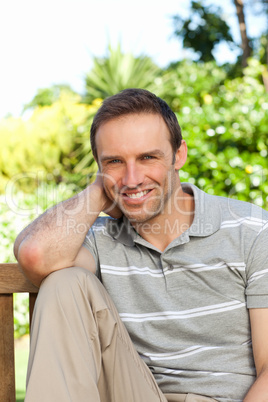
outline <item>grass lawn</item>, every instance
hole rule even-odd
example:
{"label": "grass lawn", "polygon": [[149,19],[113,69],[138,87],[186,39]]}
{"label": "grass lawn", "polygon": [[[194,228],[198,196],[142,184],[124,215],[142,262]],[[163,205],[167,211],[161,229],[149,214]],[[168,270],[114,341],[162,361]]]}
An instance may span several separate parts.
{"label": "grass lawn", "polygon": [[16,341],[15,354],[15,364],[16,386],[16,402],[23,402],[25,397],[25,392],[26,376],[28,357],[29,352],[28,339],[27,338]]}

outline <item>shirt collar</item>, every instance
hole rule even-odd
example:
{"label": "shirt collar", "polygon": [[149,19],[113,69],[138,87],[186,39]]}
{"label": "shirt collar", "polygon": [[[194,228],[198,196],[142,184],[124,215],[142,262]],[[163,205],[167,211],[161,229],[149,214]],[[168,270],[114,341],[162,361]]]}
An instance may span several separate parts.
{"label": "shirt collar", "polygon": [[194,196],[195,206],[195,212],[194,219],[191,226],[186,232],[188,232],[189,236],[208,236],[214,233],[220,229],[221,221],[221,210],[218,203],[216,202],[216,198],[214,195],[210,195],[201,190],[193,184],[186,183],[182,183],[183,191],[188,193]]}

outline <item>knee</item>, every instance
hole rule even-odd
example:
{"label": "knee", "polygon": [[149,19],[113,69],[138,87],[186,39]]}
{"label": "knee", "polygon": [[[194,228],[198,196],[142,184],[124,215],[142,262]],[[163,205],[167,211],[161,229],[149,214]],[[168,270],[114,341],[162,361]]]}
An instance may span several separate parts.
{"label": "knee", "polygon": [[43,281],[40,287],[38,298],[41,302],[41,300],[52,303],[56,301],[64,304],[65,301],[68,301],[71,296],[76,297],[81,293],[87,293],[89,284],[93,281],[97,279],[94,274],[87,270],[83,268],[79,267],[72,267],[55,271],[48,275]]}
{"label": "knee", "polygon": [[47,276],[41,284],[36,304],[36,308],[43,312],[54,311],[56,308],[67,313],[79,306],[79,309],[91,310],[94,314],[101,310],[109,308],[112,304],[110,297],[97,277],[89,271],[80,267],[72,267],[56,271]]}
{"label": "knee", "polygon": [[92,285],[95,281],[95,275],[85,269],[77,267],[73,267],[56,271],[47,276],[41,284],[34,311],[32,327],[37,335],[43,330],[52,338],[55,331],[61,334],[71,328],[80,333],[85,328],[90,328],[92,338],[97,335],[97,331],[93,321],[94,315],[93,305],[91,301],[95,296]]}
{"label": "knee", "polygon": [[55,271],[50,274],[45,278],[41,284],[40,289],[50,287],[54,287],[58,288],[61,287],[65,288],[74,285],[74,286],[78,283],[82,283],[89,278],[89,280],[95,276],[94,274],[84,268],[78,267],[69,267],[71,268],[66,268]]}

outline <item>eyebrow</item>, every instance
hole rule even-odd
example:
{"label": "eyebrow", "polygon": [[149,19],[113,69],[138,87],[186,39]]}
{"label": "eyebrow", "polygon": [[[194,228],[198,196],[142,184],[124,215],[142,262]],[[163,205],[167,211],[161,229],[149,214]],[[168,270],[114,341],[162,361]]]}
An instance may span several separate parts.
{"label": "eyebrow", "polygon": [[[160,157],[164,157],[164,152],[159,149],[155,149],[153,150],[149,150],[138,155],[138,158],[141,158],[148,155],[156,156]],[[100,159],[101,163],[115,159],[121,159],[122,157],[122,155],[109,155],[105,156],[102,156]]]}

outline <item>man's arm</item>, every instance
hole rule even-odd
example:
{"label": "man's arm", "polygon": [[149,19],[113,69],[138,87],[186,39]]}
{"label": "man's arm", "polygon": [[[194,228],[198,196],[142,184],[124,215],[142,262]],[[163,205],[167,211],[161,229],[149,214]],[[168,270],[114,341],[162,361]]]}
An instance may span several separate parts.
{"label": "man's arm", "polygon": [[255,365],[257,373],[257,378],[255,382],[250,389],[243,402],[268,402],[268,308],[257,308],[255,309],[250,309],[250,317],[251,325],[252,341]]}
{"label": "man's arm", "polygon": [[104,191],[100,175],[98,175],[96,181],[79,194],[59,204],[48,210],[29,225],[18,236],[14,245],[14,253],[25,274],[32,282],[38,286],[44,278],[53,271],[79,264],[92,271],[95,271],[94,260],[89,251],[82,247],[83,242],[88,231],[98,216],[100,212],[108,208],[111,204]]}

